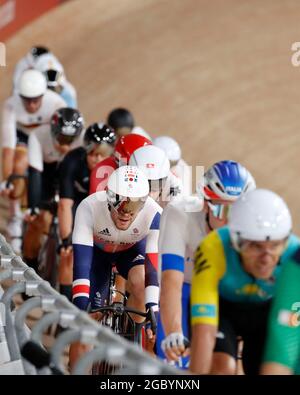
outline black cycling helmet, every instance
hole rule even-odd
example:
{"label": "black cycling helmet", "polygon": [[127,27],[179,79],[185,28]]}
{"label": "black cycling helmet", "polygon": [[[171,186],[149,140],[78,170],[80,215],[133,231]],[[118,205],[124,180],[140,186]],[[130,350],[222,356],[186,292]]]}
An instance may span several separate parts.
{"label": "black cycling helmet", "polygon": [[109,126],[110,126],[117,131],[119,129],[123,128],[127,128],[131,129],[135,126],[135,122],[133,116],[130,111],[124,108],[116,108],[110,112],[107,118],[107,122]]}
{"label": "black cycling helmet", "polygon": [[43,46],[35,46],[31,48],[30,52],[33,57],[36,58],[42,55],[50,52],[49,49]]}
{"label": "black cycling helmet", "polygon": [[84,139],[84,147],[88,153],[92,151],[96,145],[103,143],[113,146],[116,140],[116,134],[113,128],[103,123],[94,123],[88,127],[85,132]]}
{"label": "black cycling helmet", "polygon": [[51,132],[52,136],[60,145],[71,144],[81,133],[83,129],[84,125],[84,121],[82,116],[80,112],[76,109],[65,107],[66,108],[61,108],[55,111],[51,118]]}

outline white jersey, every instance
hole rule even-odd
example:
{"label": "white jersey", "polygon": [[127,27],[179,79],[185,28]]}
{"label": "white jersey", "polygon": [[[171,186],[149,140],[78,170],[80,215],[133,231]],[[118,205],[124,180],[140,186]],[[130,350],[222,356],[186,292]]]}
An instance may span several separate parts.
{"label": "white jersey", "polygon": [[194,254],[198,246],[201,239],[205,237],[207,233],[206,228],[206,215],[202,209],[202,200],[195,196],[183,197],[170,203],[163,211],[160,224],[159,247],[159,263],[160,267],[159,272],[170,269],[177,270],[184,272],[184,282],[191,283],[192,274],[194,259]]}
{"label": "white jersey", "polygon": [[[144,258],[145,272],[145,305],[158,305],[159,290],[157,280],[157,257],[158,245],[159,225],[161,209],[158,205],[152,198],[148,197],[143,208],[138,214],[127,230],[121,230],[117,229],[113,221],[109,210],[105,191],[94,193],[82,201],[78,207],[76,213],[72,241],[73,241],[74,259],[73,294],[73,301],[80,309],[85,309],[87,305],[90,292],[90,285],[94,280],[91,273],[93,257],[99,255],[99,248],[104,259],[114,259],[116,252],[124,255],[124,263],[126,263],[126,251],[133,247],[146,238],[146,244],[144,252],[144,256],[139,254],[134,260]],[[101,258],[99,258],[99,262],[97,262],[98,276],[101,276]]]}
{"label": "white jersey", "polygon": [[[50,125],[41,125],[30,134],[28,142],[28,155],[29,165],[42,173],[44,167],[44,163],[61,162],[65,155],[56,150],[54,144],[53,139],[51,134]],[[82,145],[84,130],[79,137],[70,145],[71,150],[76,148]]]}
{"label": "white jersey", "polygon": [[36,68],[36,63],[39,62],[40,58],[45,57],[47,56],[47,60],[51,63],[52,62],[55,64],[60,63],[56,57],[52,53],[48,53],[35,58],[35,57],[32,56],[30,52],[29,52],[22,58],[20,60],[15,67],[13,77],[14,90],[17,86],[18,82],[21,75],[25,70],[30,69]]}
{"label": "white jersey", "polygon": [[185,196],[190,196],[192,193],[192,171],[190,166],[182,159],[180,159],[176,165],[171,168],[171,172],[177,177],[181,180],[182,186],[182,194]]}
{"label": "white jersey", "polygon": [[[152,225],[156,215],[160,218],[160,214],[162,210],[152,198],[148,197],[143,208],[138,214],[133,222],[127,230],[118,230],[113,221],[109,210],[105,191],[101,191],[93,194],[84,199],[77,208],[73,236],[73,244],[77,244],[89,246],[95,245],[102,250],[112,253],[125,250],[129,248],[147,236],[151,230],[156,235],[153,239],[152,243],[158,240],[158,227]],[[158,249],[148,244],[148,250],[156,253]]]}
{"label": "white jersey", "polygon": [[15,148],[17,141],[17,136],[16,129],[20,130],[27,135],[37,127],[44,124],[49,124],[51,118],[54,112],[59,108],[66,107],[66,103],[59,95],[54,92],[47,90],[42,99],[41,107],[34,113],[28,113],[24,107],[21,98],[17,95],[12,96],[5,101],[2,116],[2,147]]}

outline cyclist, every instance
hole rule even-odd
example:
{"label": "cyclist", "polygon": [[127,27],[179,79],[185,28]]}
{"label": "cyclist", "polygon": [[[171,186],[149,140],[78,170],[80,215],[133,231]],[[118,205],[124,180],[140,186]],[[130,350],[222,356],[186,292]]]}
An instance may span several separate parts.
{"label": "cyclist", "polygon": [[35,64],[38,59],[42,56],[46,54],[50,54],[50,55],[53,59],[57,60],[57,58],[51,53],[47,47],[43,46],[33,46],[24,57],[19,60],[15,67],[13,75],[13,84],[15,89],[18,85],[19,79],[25,70],[35,68]]}
{"label": "cyclist", "polygon": [[[148,179],[137,167],[129,166],[122,166],[113,172],[109,178],[107,191],[98,192],[89,196],[81,202],[77,209],[73,234],[74,268],[73,291],[73,303],[81,309],[86,310],[90,301],[92,309],[104,305],[108,295],[108,287],[112,263],[116,264],[119,273],[127,280],[127,284],[130,294],[128,305],[139,310],[152,306],[157,311],[158,301],[157,256],[159,224],[161,208],[152,198],[148,197],[149,189]],[[72,346],[70,356],[73,361],[79,348],[78,344]]]}
{"label": "cyclist", "polygon": [[139,126],[135,126],[135,121],[133,116],[131,112],[124,108],[116,108],[109,113],[107,117],[107,124],[111,126],[116,132],[119,138],[120,137],[131,133],[138,134],[151,140],[150,136],[144,129]]}
{"label": "cyclist", "polygon": [[140,168],[148,178],[150,190],[150,196],[163,208],[173,199],[180,196],[182,186],[178,178],[174,176],[174,174],[170,172],[170,162],[163,150],[153,145],[146,145],[134,151],[129,160],[129,165],[136,166]]}
{"label": "cyclist", "polygon": [[73,108],[77,108],[77,96],[76,91],[74,87],[66,78],[63,66],[62,67],[61,63],[54,59],[53,58],[52,54],[46,54],[39,57],[35,64],[35,68],[44,74],[46,78],[47,82],[47,88],[59,94],[64,100],[67,104],[67,106]]}
{"label": "cyclist", "polygon": [[36,270],[38,266],[38,255],[41,244],[41,238],[43,234],[47,234],[51,220],[51,215],[49,211],[49,204],[54,198],[58,185],[58,166],[64,155],[81,144],[80,136],[83,129],[83,118],[79,111],[71,108],[62,108],[55,111],[51,119],[51,125],[43,125],[30,134],[28,145],[29,168],[28,199],[30,213],[26,219],[28,220],[28,225],[24,235],[23,250],[23,257],[27,264]]}
{"label": "cyclist", "polygon": [[300,250],[299,248],[286,264],[281,273],[276,290],[269,317],[267,339],[261,372],[263,374],[283,375],[292,374],[300,375],[300,325],[299,318],[300,296]]}
{"label": "cyclist", "polygon": [[100,191],[105,189],[107,184],[108,179],[114,170],[123,165],[127,165],[130,157],[135,150],[143,146],[152,144],[150,140],[140,135],[132,134],[128,134],[130,135],[125,135],[119,138],[117,142],[115,147],[114,154],[97,164],[91,173],[90,180],[90,194]]}
{"label": "cyclist", "polygon": [[193,256],[199,242],[203,238],[211,231],[224,225],[227,221],[227,212],[230,204],[247,191],[255,188],[255,183],[250,173],[239,163],[232,161],[221,161],[216,163],[204,173],[204,186],[199,182],[198,196],[183,197],[171,203],[164,209],[161,220],[159,242],[159,256],[161,263],[161,273],[160,314],[157,335],[157,353],[161,358],[176,362],[177,367],[187,368],[189,362],[188,351],[184,342],[185,338],[190,339],[189,310],[190,287],[193,263]]}
{"label": "cyclist", "polygon": [[154,145],[164,150],[169,160],[170,160],[171,170],[175,176],[177,176],[181,181],[183,185],[183,194],[186,196],[190,196],[192,193],[192,175],[190,166],[182,159],[181,149],[179,145],[176,140],[171,137],[167,136],[159,136],[154,139],[153,142]]}
{"label": "cyclist", "polygon": [[245,374],[258,374],[266,335],[266,326],[270,303],[274,294],[275,285],[283,267],[299,247],[299,239],[291,233],[292,222],[289,210],[286,204],[277,194],[265,189],[257,189],[244,195],[233,204],[229,213],[228,227],[224,227],[210,233],[201,243],[196,252],[191,294],[192,341],[191,348],[191,371],[200,374],[236,374],[237,336],[243,339],[243,350],[242,361]]}
{"label": "cyclist", "polygon": [[[55,110],[66,105],[63,99],[55,93],[47,90],[46,80],[42,73],[36,70],[26,70],[20,78],[17,92],[5,101],[2,116],[2,179],[5,181],[1,184],[6,186],[8,178],[13,174],[21,175],[25,175],[28,163],[27,154],[27,143],[29,134],[40,125],[49,124],[51,117]],[[8,224],[7,231],[11,239],[18,238],[22,236],[22,216],[19,199],[26,194],[25,183],[25,179],[17,179],[14,183],[14,189],[6,188],[2,191],[2,195],[8,196],[10,200],[10,219]]]}
{"label": "cyclist", "polygon": [[120,107],[121,108],[116,108],[114,109],[108,114],[107,119],[107,124],[113,128],[116,132],[118,137],[129,134],[135,125],[135,121],[133,116],[131,112],[128,110],[124,108]]}
{"label": "cyclist", "polygon": [[72,291],[73,264],[72,241],[73,220],[77,208],[80,202],[88,196],[90,172],[101,161],[113,152],[116,135],[112,128],[102,123],[94,123],[87,128],[84,135],[83,146],[73,150],[66,155],[60,165],[59,172],[59,192],[60,198],[58,206],[58,214],[60,234],[62,242],[60,246],[60,259],[59,272],[60,292],[71,297]]}

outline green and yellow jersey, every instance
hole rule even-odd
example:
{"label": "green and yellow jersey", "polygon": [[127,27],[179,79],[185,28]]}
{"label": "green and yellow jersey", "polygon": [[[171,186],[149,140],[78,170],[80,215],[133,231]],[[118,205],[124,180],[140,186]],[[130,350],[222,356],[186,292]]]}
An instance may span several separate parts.
{"label": "green and yellow jersey", "polygon": [[224,227],[211,232],[203,239],[198,248],[195,255],[195,260],[191,294],[191,312],[192,324],[202,323],[207,324],[218,325],[218,317],[219,297],[228,301],[240,303],[248,303],[253,304],[267,302],[274,294],[276,281],[284,265],[300,246],[300,241],[295,235],[291,235],[288,240],[286,247],[280,259],[279,263],[276,267],[271,278],[267,280],[257,279],[246,272],[243,268],[240,255],[233,247],[231,241],[228,227]]}

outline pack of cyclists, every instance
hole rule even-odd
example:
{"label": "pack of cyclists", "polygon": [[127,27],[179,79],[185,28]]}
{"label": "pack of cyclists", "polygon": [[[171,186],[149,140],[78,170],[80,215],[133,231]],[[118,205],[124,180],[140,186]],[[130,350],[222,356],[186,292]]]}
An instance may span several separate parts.
{"label": "pack of cyclists", "polygon": [[[296,374],[300,372],[300,240],[292,231],[292,219],[288,207],[281,197],[269,190],[257,188],[254,177],[243,165],[232,160],[221,160],[205,170],[193,194],[191,169],[182,157],[180,145],[170,136],[153,136],[136,124],[132,113],[124,107],[112,109],[104,123],[98,120],[87,126],[77,106],[76,88],[66,79],[64,68],[54,54],[46,47],[33,47],[17,65],[14,73],[12,95],[4,102],[2,116],[2,172],[1,195],[9,200],[9,220],[6,233],[15,251],[38,272],[38,258],[42,239],[48,233],[52,215],[49,205],[54,199],[58,200],[57,211],[60,241],[57,289],[82,310],[98,308],[107,303],[111,270],[113,265],[121,277],[119,285],[129,295],[127,305],[142,311],[152,308],[158,323],[157,333],[146,332],[157,358],[195,374],[237,374],[238,351],[242,350],[243,372],[248,375],[267,374]],[[70,350],[70,366],[85,349],[75,343]]]}

